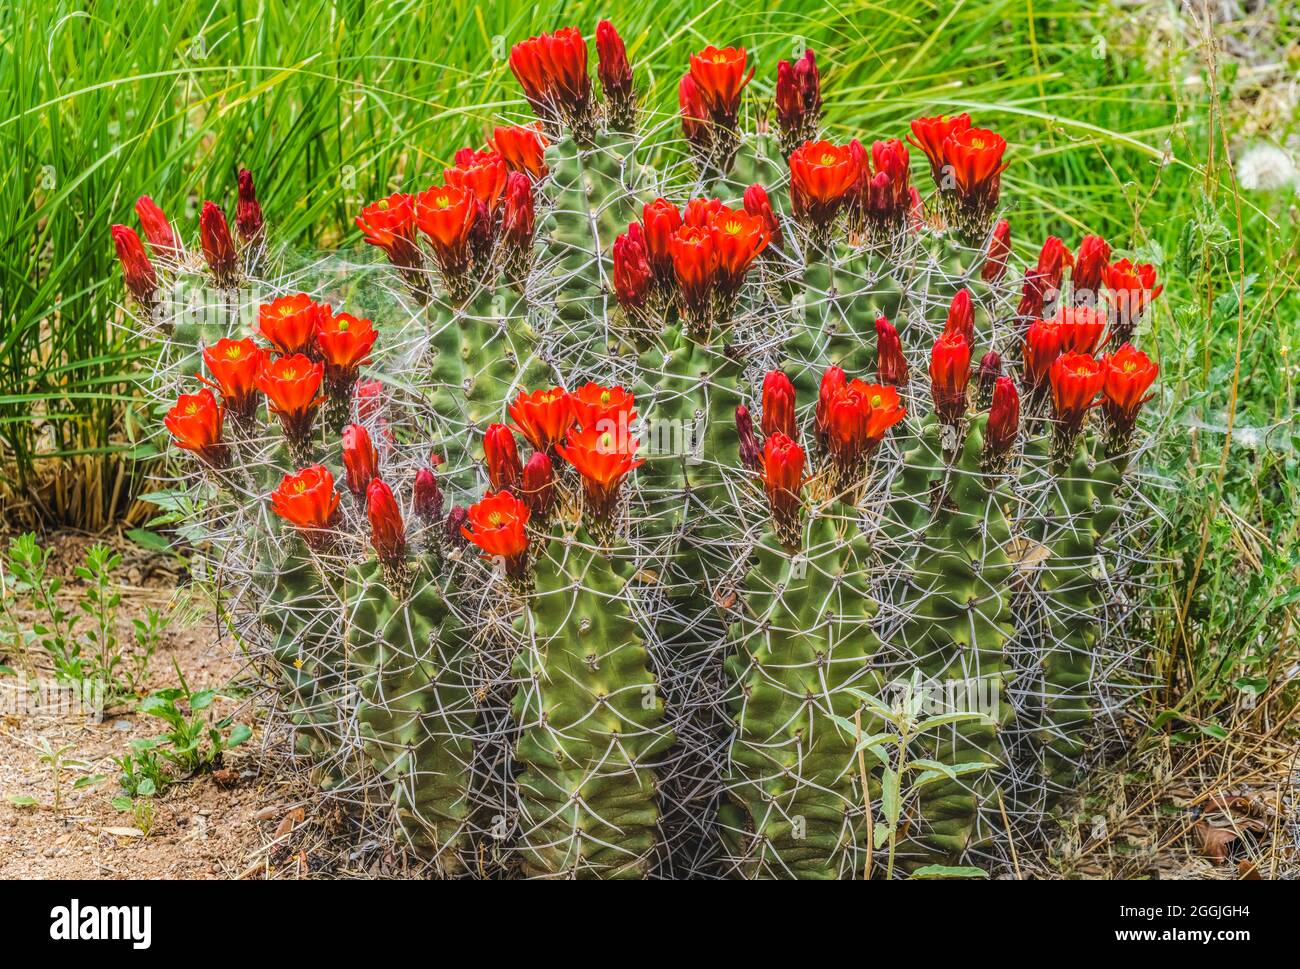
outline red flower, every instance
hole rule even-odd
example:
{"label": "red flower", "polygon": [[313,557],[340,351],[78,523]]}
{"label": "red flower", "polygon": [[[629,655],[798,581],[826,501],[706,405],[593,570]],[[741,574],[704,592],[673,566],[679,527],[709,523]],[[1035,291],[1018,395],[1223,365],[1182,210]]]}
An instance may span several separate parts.
{"label": "red flower", "polygon": [[215,468],[223,467],[226,463],[227,451],[222,439],[225,408],[218,404],[214,395],[210,389],[204,388],[195,394],[182,394],[163,420],[178,447],[193,452],[206,463]]}
{"label": "red flower", "polygon": [[717,48],[711,45],[690,57],[690,76],[698,89],[700,97],[715,123],[730,127],[734,125],[739,108],[741,92],[753,76],[754,68],[745,73],[747,57],[745,48]]}
{"label": "red flower", "polygon": [[988,406],[995,389],[996,382],[1003,376],[1003,367],[1000,355],[994,350],[989,350],[981,359],[978,369],[978,387],[980,395],[981,406]]}
{"label": "red flower", "polygon": [[969,345],[974,343],[974,309],[970,290],[962,288],[956,295],[951,302],[944,329],[944,334],[956,333],[961,335]]}
{"label": "red flower", "polygon": [[749,470],[757,472],[761,470],[761,454],[754,431],[752,418],[747,408],[743,405],[738,405],[735,412],[735,421],[740,457],[743,466]]}
{"label": "red flower", "polygon": [[877,376],[881,383],[894,386],[905,386],[908,381],[908,366],[901,347],[901,343],[897,330],[883,315],[875,320],[875,326],[877,337]]}
{"label": "red flower", "polygon": [[772,245],[780,247],[782,239],[780,225],[769,199],[767,192],[761,184],[753,184],[746,189],[743,196],[743,204],[745,212],[752,216],[762,219],[767,231]]}
{"label": "red flower", "polygon": [[456,166],[444,170],[444,185],[459,189],[472,196],[486,207],[489,213],[495,215],[505,191],[508,170],[504,157],[494,151],[475,151],[466,147],[457,152],[455,158]]}
{"label": "red flower", "polygon": [[292,439],[302,439],[309,430],[314,409],[324,401],[317,395],[323,379],[324,364],[314,363],[301,353],[290,356],[282,356],[264,365],[257,377],[257,385],[267,397],[269,408],[280,417],[286,436]]}
{"label": "red flower", "polygon": [[479,209],[476,198],[470,193],[455,187],[437,186],[417,195],[415,207],[416,224],[428,237],[448,288],[458,301],[468,295],[468,281],[465,276],[469,263],[469,243]]}
{"label": "red flower", "polygon": [[826,407],[826,443],[833,459],[842,472],[839,482],[839,488],[846,487],[859,472],[861,460],[879,445],[888,429],[905,416],[897,390],[891,386],[869,384],[856,379],[835,390]]}
{"label": "red flower", "polygon": [[952,116],[923,117],[913,120],[910,125],[912,133],[907,140],[925,154],[930,164],[932,174],[937,185],[941,188],[945,188],[943,170],[948,163],[945,151],[945,145],[951,135],[971,128],[971,119],[967,113]]}
{"label": "red flower", "polygon": [[988,245],[985,262],[981,271],[981,278],[986,282],[995,282],[1001,279],[1005,272],[1011,249],[1010,232],[1009,222],[1005,218],[998,221],[994,229]]}
{"label": "red flower", "polygon": [[1118,350],[1104,359],[1103,410],[1116,438],[1121,441],[1126,440],[1134,428],[1140,408],[1151,397],[1148,392],[1158,375],[1158,367],[1147,355],[1126,343]]}
{"label": "red flower", "polygon": [[574,422],[575,416],[570,395],[559,386],[546,390],[537,390],[530,393],[521,392],[507,410],[515,423],[515,430],[528,440],[536,451],[549,452],[565,435]]}
{"label": "red flower", "polygon": [[1072,291],[1075,299],[1095,305],[1098,301],[1104,274],[1110,259],[1110,247],[1102,237],[1087,234],[1080,242],[1071,277]]}
{"label": "red flower", "polygon": [[266,351],[258,347],[251,338],[236,341],[224,337],[213,345],[204,348],[202,354],[204,361],[222,396],[223,402],[229,410],[241,419],[251,418],[257,406],[257,392],[256,379],[266,359]]}
{"label": "red flower", "polygon": [[236,226],[242,240],[247,243],[257,239],[262,233],[264,226],[263,213],[257,197],[252,174],[248,169],[240,169],[238,173],[238,198],[236,212]]}
{"label": "red flower", "polygon": [[399,193],[365,207],[354,221],[363,233],[366,242],[383,249],[392,263],[401,268],[411,268],[421,266],[422,259],[416,239],[415,204],[414,195]]}
{"label": "red flower", "polygon": [[717,263],[716,277],[720,288],[726,293],[734,293],[738,291],[748,270],[771,239],[764,218],[743,212],[723,209],[714,216],[710,224]]}
{"label": "red flower", "polygon": [[625,435],[630,424],[636,418],[634,397],[621,386],[609,387],[593,382],[589,382],[570,396],[577,426],[586,429],[613,430]]}
{"label": "red flower", "polygon": [[644,206],[642,224],[645,246],[650,265],[656,276],[661,282],[670,282],[673,278],[673,259],[671,249],[671,241],[674,234],[682,225],[682,217],[677,207],[667,200],[660,198]]}
{"label": "red flower", "polygon": [[549,120],[557,111],[571,120],[587,115],[590,99],[590,82],[588,74],[588,53],[585,41],[577,28],[567,27],[514,44],[510,56],[510,65],[531,105],[543,120]]}
{"label": "red flower", "polygon": [[549,517],[555,505],[555,490],[553,464],[549,456],[542,452],[534,452],[523,470],[522,481],[523,498],[528,506],[531,517],[544,523]]}
{"label": "red flower", "polygon": [[1000,173],[1005,168],[1003,158],[1007,145],[1001,136],[987,129],[966,128],[952,133],[944,145],[945,160],[951,167],[951,172],[958,194],[968,200],[979,200],[980,205],[991,210],[998,200],[1000,189]]}
{"label": "red flower", "polygon": [[[522,578],[527,570],[528,537],[525,527],[530,518],[530,511],[526,504],[508,491],[488,494],[479,502],[469,508],[466,517],[467,524],[460,525],[460,534],[483,550],[485,558],[500,558],[504,563],[508,574],[517,579]],[[449,525],[455,514],[458,509],[453,509],[453,516],[449,516]]]}
{"label": "red flower", "polygon": [[1061,352],[1061,334],[1055,322],[1047,320],[1035,320],[1025,333],[1023,352],[1025,385],[1029,390],[1040,386],[1048,379],[1052,365]]}
{"label": "red flower", "polygon": [[904,228],[911,203],[911,188],[909,184],[909,155],[902,141],[896,139],[873,142],[869,159],[860,143],[856,139],[849,144],[858,167],[852,203],[852,221],[856,231],[866,231],[873,240],[879,243],[887,243],[895,233]]}
{"label": "red flower", "polygon": [[379,455],[365,426],[350,424],[342,431],[342,458],[345,469],[347,487],[359,498],[364,497],[371,481],[378,476],[378,467]]}
{"label": "red flower", "polygon": [[404,563],[406,548],[405,527],[400,509],[389,486],[376,477],[370,482],[366,492],[367,514],[371,528],[371,543],[380,561],[391,568],[399,567]]}
{"label": "red flower", "polygon": [[372,322],[365,318],[358,318],[350,314],[323,312],[318,317],[316,336],[316,345],[326,365],[326,376],[332,384],[349,385],[355,379],[358,368],[371,361],[370,352],[377,338]]}
{"label": "red flower", "polygon": [[1134,264],[1127,257],[1105,268],[1103,275],[1109,303],[1115,320],[1115,338],[1117,342],[1127,342],[1148,304],[1162,294],[1163,286],[1156,284],[1156,271],[1151,264]]}
{"label": "red flower", "polygon": [[970,374],[971,348],[962,334],[953,332],[942,334],[933,346],[930,365],[931,393],[936,413],[944,424],[955,424],[964,416],[967,404],[966,391]]}
{"label": "red flower", "polygon": [[112,225],[111,233],[118,257],[122,266],[127,288],[142,306],[150,308],[155,304],[158,281],[156,272],[138,236],[132,229],[123,225]]}
{"label": "red flower", "polygon": [[1107,322],[1104,314],[1087,306],[1068,307],[1064,306],[1058,310],[1055,320],[1060,338],[1061,352],[1073,352],[1092,355],[1102,343],[1102,336]]}
{"label": "red flower", "polygon": [[791,438],[798,437],[795,412],[796,396],[794,387],[787,375],[781,370],[772,370],[765,376],[762,392],[762,430],[765,437],[778,433],[782,433]]}
{"label": "red flower", "polygon": [[166,216],[160,208],[148,195],[138,198],[135,209],[140,221],[145,237],[155,255],[172,255],[179,251],[180,246],[172,226]]}
{"label": "red flower", "polygon": [[719,199],[698,197],[689,200],[684,207],[682,221],[685,226],[700,228],[706,228],[712,225],[718,215],[732,211]]}
{"label": "red flower", "polygon": [[807,49],[802,57],[793,63],[783,60],[778,62],[775,102],[777,120],[783,143],[788,149],[816,136],[820,122],[822,103],[819,74],[814,53],[811,49]]}
{"label": "red flower", "polygon": [[506,196],[502,217],[501,233],[503,241],[512,247],[517,254],[526,257],[531,253],[535,232],[535,211],[531,183],[527,175],[519,172],[512,172],[507,180]]}
{"label": "red flower", "polygon": [[613,248],[613,266],[612,277],[616,296],[621,304],[630,314],[644,307],[653,277],[641,228],[638,223],[632,223],[626,232],[616,238]]}
{"label": "red flower", "polygon": [[423,467],[417,471],[413,485],[413,501],[415,514],[426,524],[433,524],[441,520],[444,500],[437,479],[435,471],[432,467]]}
{"label": "red flower", "polygon": [[1061,287],[1065,268],[1073,263],[1073,258],[1063,242],[1057,237],[1048,237],[1041,249],[1036,266],[1026,271],[1022,296],[1017,312],[1018,317],[1031,319],[1041,317],[1047,303],[1055,299]]}
{"label": "red flower", "polygon": [[831,405],[839,391],[847,385],[846,375],[840,367],[833,365],[825,370],[819,386],[819,395],[815,413],[815,427],[817,439],[821,445],[825,446],[829,432],[829,426]]}
{"label": "red flower", "polygon": [[623,40],[608,20],[601,20],[597,25],[596,38],[598,54],[598,75],[608,104],[611,123],[617,128],[624,130],[630,128],[635,119],[635,104],[633,94],[633,77]]}
{"label": "red flower", "polygon": [[312,349],[321,321],[330,316],[330,308],[313,300],[305,292],[278,298],[268,304],[260,305],[258,309],[259,331],[282,354],[289,355],[306,353]]}
{"label": "red flower", "polygon": [[697,153],[708,155],[712,140],[712,133],[708,123],[709,113],[698,86],[689,73],[683,75],[679,83],[679,106],[684,136]]}
{"label": "red flower", "polygon": [[285,475],[281,483],[271,494],[272,507],[276,514],[300,529],[317,530],[329,528],[334,523],[340,498],[334,489],[334,482],[331,474],[323,465],[315,465],[294,473]]}
{"label": "red flower", "polygon": [[788,435],[778,432],[766,438],[762,460],[762,479],[778,535],[782,542],[790,546],[798,545],[799,537],[799,512],[801,501],[800,493],[804,479],[805,453]]}
{"label": "red flower", "polygon": [[494,148],[512,171],[525,173],[535,179],[545,176],[548,170],[544,162],[544,151],[549,143],[542,132],[540,121],[525,125],[500,127],[495,128],[491,141]]}
{"label": "red flower", "polygon": [[567,445],[557,445],[555,450],[581,474],[589,508],[602,520],[612,511],[619,486],[628,474],[644,462],[634,458],[640,442],[616,430],[603,430],[596,427],[588,427],[580,430],[570,429],[567,434]]}
{"label": "red flower", "polygon": [[826,141],[806,142],[791,154],[788,163],[790,168],[792,202],[795,215],[816,225],[828,225],[848,201],[859,174],[860,164],[850,146],[837,146]]}
{"label": "red flower", "polygon": [[200,217],[200,236],[201,246],[208,266],[218,286],[233,286],[237,278],[237,265],[238,259],[225,214],[220,207],[209,201],[204,201]]}
{"label": "red flower", "polygon": [[718,268],[718,259],[713,234],[708,229],[689,226],[684,226],[672,236],[670,247],[673,264],[689,325],[697,330],[707,324],[708,312]]}
{"label": "red flower", "polygon": [[1076,353],[1064,353],[1055,360],[1050,371],[1050,381],[1058,433],[1064,440],[1072,442],[1080,429],[1089,409],[1102,389],[1106,376],[1106,369],[1101,362],[1086,354]]}
{"label": "red flower", "polygon": [[518,453],[516,443],[510,428],[503,424],[495,423],[488,427],[484,435],[483,445],[491,487],[497,491],[516,491],[522,479],[523,469]]}
{"label": "red flower", "polygon": [[1013,381],[1007,377],[997,377],[994,386],[984,440],[986,460],[999,458],[1007,454],[1013,445],[1018,432],[1020,411],[1019,396]]}

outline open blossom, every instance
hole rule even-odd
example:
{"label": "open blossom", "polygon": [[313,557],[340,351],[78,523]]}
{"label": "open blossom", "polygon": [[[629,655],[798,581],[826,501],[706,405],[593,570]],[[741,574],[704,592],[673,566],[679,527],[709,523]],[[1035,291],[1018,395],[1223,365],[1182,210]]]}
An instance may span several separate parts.
{"label": "open blossom", "polygon": [[376,476],[369,484],[366,494],[367,515],[371,528],[371,544],[381,562],[389,568],[399,568],[404,565],[406,550],[405,526],[401,512],[390,487]]}
{"label": "open blossom", "polygon": [[944,188],[945,175],[944,170],[948,163],[945,148],[948,138],[953,134],[970,128],[971,120],[968,114],[962,113],[957,115],[947,116],[923,117],[913,120],[910,125],[912,134],[908,136],[908,141],[923,152],[930,164],[932,175],[937,186]]}
{"label": "open blossom", "polygon": [[819,73],[814,52],[808,48],[801,57],[793,62],[782,60],[778,61],[775,100],[776,117],[783,147],[787,154],[796,146],[815,138],[819,130],[822,105]]}
{"label": "open blossom", "polygon": [[1149,391],[1158,375],[1158,366],[1145,354],[1127,343],[1104,359],[1104,375],[1102,409],[1111,433],[1112,445],[1125,446],[1132,434],[1141,407],[1150,397]]}
{"label": "open blossom", "polygon": [[762,390],[762,430],[765,437],[778,433],[783,433],[792,439],[798,436],[795,411],[796,399],[794,386],[787,375],[781,370],[772,370],[765,377]]}
{"label": "open blossom", "polygon": [[593,382],[589,382],[569,396],[577,426],[584,428],[594,428],[602,430],[617,430],[621,433],[626,433],[628,427],[636,418],[634,397],[621,386],[607,386]]}
{"label": "open blossom", "polygon": [[364,497],[370,484],[379,474],[379,455],[366,428],[362,425],[352,424],[344,428],[342,435],[342,458],[345,470],[345,476],[348,489],[358,498]]}
{"label": "open blossom", "polygon": [[931,392],[936,414],[944,424],[955,424],[964,416],[967,405],[966,393],[971,369],[971,348],[962,333],[952,332],[941,335],[932,348],[930,368]]}
{"label": "open blossom", "polygon": [[930,164],[931,172],[939,192],[940,207],[947,218],[968,242],[974,243],[986,233],[1000,196],[1000,176],[1005,166],[1003,159],[1007,145],[1001,136],[990,130],[972,127],[969,116],[963,113],[955,116],[941,116],[917,119],[912,122],[910,142],[924,152]]}
{"label": "open blossom", "polygon": [[256,345],[250,337],[237,341],[224,337],[212,345],[205,347],[202,352],[203,361],[222,396],[223,402],[229,411],[240,420],[247,420],[253,416],[258,402],[256,379],[266,359],[266,351]]}
{"label": "open blossom", "polygon": [[323,465],[313,465],[297,472],[285,475],[280,484],[270,493],[272,508],[275,513],[299,529],[308,532],[309,541],[313,538],[309,532],[330,528],[335,522],[340,499],[335,489],[332,474]]}
{"label": "open blossom", "polygon": [[540,121],[524,125],[495,127],[491,141],[493,146],[512,171],[524,173],[537,180],[546,175],[548,171],[544,161],[544,152],[549,143],[542,131]]}
{"label": "open blossom", "polygon": [[325,399],[317,395],[323,380],[324,364],[313,362],[301,353],[290,356],[282,356],[266,364],[258,375],[257,385],[267,397],[269,409],[280,418],[286,437],[293,441],[303,441],[310,431],[314,411]]}
{"label": "open blossom", "polygon": [[780,225],[779,221],[771,204],[768,194],[761,184],[753,184],[746,189],[743,196],[743,205],[745,212],[762,220],[767,230],[771,244],[779,248],[782,240]]}
{"label": "open blossom", "polygon": [[158,280],[156,272],[137,234],[125,225],[114,225],[111,229],[111,234],[123,271],[127,287],[140,305],[149,309],[155,305]]}
{"label": "open blossom", "polygon": [[792,203],[795,216],[813,226],[828,226],[849,201],[859,173],[859,162],[850,146],[838,146],[826,141],[807,142],[795,150],[789,157]]}
{"label": "open blossom", "polygon": [[254,242],[262,236],[264,225],[262,209],[257,197],[252,173],[246,169],[240,169],[238,173],[238,198],[236,210],[236,226],[242,240],[246,243]]}
{"label": "open blossom", "polygon": [[[1105,382],[1106,371],[1102,362],[1087,354],[1070,352],[1061,354],[1052,365],[1050,376],[1057,440],[1071,445],[1082,427],[1088,411],[1093,405]],[[1057,457],[1063,456],[1058,448]]]}
{"label": "open blossom", "polygon": [[205,463],[214,468],[223,468],[227,462],[228,450],[222,439],[225,408],[218,404],[212,391],[206,387],[193,394],[182,394],[163,420],[177,447],[193,452]]}
{"label": "open blossom", "polygon": [[1163,285],[1156,285],[1156,270],[1151,264],[1134,264],[1127,257],[1105,268],[1103,276],[1114,325],[1113,338],[1115,343],[1121,344],[1129,340],[1147,306],[1163,292]]}
{"label": "open blossom", "polygon": [[483,445],[490,483],[494,491],[517,491],[522,480],[523,468],[513,434],[508,426],[497,422],[488,427],[484,435]]}
{"label": "open blossom", "polygon": [[315,339],[318,354],[325,364],[325,376],[329,384],[349,391],[356,379],[359,368],[372,360],[370,354],[377,337],[372,321],[343,312],[336,314],[324,311],[318,318]]}
{"label": "open blossom", "polygon": [[201,247],[208,266],[218,286],[229,287],[235,285],[238,277],[238,257],[225,215],[221,208],[211,201],[205,201],[200,214],[200,235]]}
{"label": "open blossom", "polygon": [[330,307],[316,302],[306,293],[298,293],[277,298],[268,304],[258,306],[258,324],[261,335],[267,339],[278,352],[285,355],[314,353],[316,336],[321,319],[330,314]]}
{"label": "open blossom", "polygon": [[644,462],[635,457],[639,444],[638,440],[618,431],[588,427],[580,430],[570,429],[567,433],[567,443],[555,446],[557,453],[576,469],[582,477],[586,523],[597,533],[607,533],[611,526],[621,484],[629,473]]}
{"label": "open blossom", "polygon": [[881,383],[893,386],[905,386],[908,381],[908,366],[902,350],[900,338],[896,328],[883,316],[878,316],[874,324],[877,336],[877,376]]}
{"label": "open blossom", "polygon": [[881,442],[888,430],[906,415],[895,386],[869,384],[857,379],[842,383],[842,371],[834,377],[829,369],[822,382],[824,405],[819,398],[819,414],[820,434],[831,460],[833,471],[832,486],[839,493],[855,490],[862,479],[865,469],[864,462]]}
{"label": "open blossom", "polygon": [[1061,351],[1092,354],[1101,346],[1107,320],[1104,314],[1088,306],[1062,306],[1058,311],[1054,320],[1057,326],[1060,342]]}
{"label": "open blossom", "polygon": [[556,501],[553,462],[549,456],[542,452],[534,452],[523,470],[521,487],[523,498],[529,509],[532,519],[545,524],[555,507]]}
{"label": "open blossom", "polygon": [[801,502],[800,492],[804,481],[805,455],[803,449],[783,432],[776,432],[766,438],[762,459],[762,479],[778,536],[782,543],[790,547],[797,546],[800,537],[799,514]]}
{"label": "open blossom", "polygon": [[456,513],[462,509],[454,508],[448,520],[450,527],[454,522],[459,525],[459,534],[482,550],[485,558],[500,560],[504,564],[507,575],[517,580],[523,579],[527,573],[528,538],[526,526],[531,516],[527,504],[508,491],[485,494],[483,499],[469,508],[463,517]]}
{"label": "open blossom", "polygon": [[140,221],[145,238],[150,248],[156,256],[171,256],[177,253],[180,247],[173,228],[165,214],[152,198],[146,195],[137,200],[135,210]]}
{"label": "open blossom", "polygon": [[515,423],[514,429],[524,437],[536,451],[549,452],[558,443],[564,439],[566,433],[576,420],[570,395],[563,388],[555,387],[550,389],[519,393],[507,410]]}
{"label": "open blossom", "polygon": [[514,45],[509,58],[511,68],[539,119],[554,126],[557,116],[562,116],[572,125],[585,127],[590,121],[591,89],[588,67],[588,52],[585,40],[576,28],[568,27],[531,37]]}
{"label": "open blossom", "polygon": [[1090,305],[1097,305],[1105,271],[1110,261],[1110,247],[1102,237],[1094,235],[1086,235],[1079,243],[1071,276],[1072,295],[1075,302]]}
{"label": "open blossom", "polygon": [[415,218],[415,197],[409,194],[397,193],[363,208],[361,214],[355,218],[355,223],[362,232],[366,243],[382,248],[392,264],[403,269],[417,269],[424,263],[417,241],[417,228]]}
{"label": "open blossom", "polygon": [[458,188],[472,196],[485,207],[489,215],[495,216],[503,199],[509,171],[504,158],[495,151],[464,148],[456,153],[455,166],[444,170],[444,184],[449,187]]}
{"label": "open blossom", "polygon": [[429,240],[446,286],[454,301],[459,302],[467,298],[473,286],[467,276],[471,257],[470,245],[471,234],[479,215],[479,206],[473,193],[451,186],[436,186],[416,196],[415,209],[416,224]]}
{"label": "open blossom", "polygon": [[688,326],[695,331],[706,331],[709,323],[712,297],[717,274],[718,260],[713,234],[709,229],[683,225],[673,236],[670,245],[674,269]]}
{"label": "open blossom", "polygon": [[739,108],[741,92],[752,78],[755,70],[752,66],[746,74],[747,54],[744,48],[720,48],[709,46],[699,53],[691,55],[689,73],[713,122],[719,125],[734,127]]}
{"label": "open blossom", "polygon": [[623,40],[609,20],[600,20],[597,26],[596,39],[598,58],[597,71],[606,100],[611,124],[616,130],[630,130],[635,122],[635,98],[633,88],[633,76]]}
{"label": "open blossom", "polygon": [[981,270],[981,279],[986,282],[998,282],[1004,275],[1011,250],[1011,237],[1009,221],[1004,218],[998,221],[989,240],[984,264]]}
{"label": "open blossom", "polygon": [[771,237],[764,218],[742,211],[723,210],[717,213],[710,222],[716,261],[716,279],[718,287],[725,296],[737,292],[754,261],[766,247]]}

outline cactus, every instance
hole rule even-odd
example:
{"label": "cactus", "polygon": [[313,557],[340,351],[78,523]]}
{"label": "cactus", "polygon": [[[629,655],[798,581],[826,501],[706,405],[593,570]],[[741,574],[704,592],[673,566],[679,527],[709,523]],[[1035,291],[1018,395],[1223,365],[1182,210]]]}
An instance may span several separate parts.
{"label": "cactus", "polygon": [[[709,48],[692,58],[679,87],[678,121],[648,111],[616,30],[601,22],[596,96],[583,37],[573,28],[519,42],[509,59],[536,123],[496,127],[486,149],[462,148],[440,183],[364,206],[356,225],[388,262],[367,273],[281,251],[242,173],[235,240],[218,205],[205,204],[193,255],[161,213],[141,202],[146,239],[113,229],[140,325],[163,344],[150,390],[191,470],[165,499],[186,537],[206,543],[230,624],[275,682],[282,709],[326,790],[446,877],[871,877],[936,864],[997,866],[1007,837],[1028,841],[1072,785],[1139,654],[1125,623],[1141,598],[1114,538],[1141,530],[1138,416],[1156,369],[1129,341],[1158,290],[1153,274],[1088,236],[1074,254],[1052,237],[1015,281],[1009,221],[999,219],[1004,142],[963,115],[916,119],[906,140],[927,160],[936,189],[922,199],[904,140],[840,144],[821,140],[821,75],[813,52],[777,68],[774,125],[746,87],[752,73],[744,48]],[[880,739],[899,683],[960,708],[907,738],[894,764]],[[891,838],[888,863],[872,860],[885,801]],[[310,281],[312,293],[286,291],[285,279]]]}

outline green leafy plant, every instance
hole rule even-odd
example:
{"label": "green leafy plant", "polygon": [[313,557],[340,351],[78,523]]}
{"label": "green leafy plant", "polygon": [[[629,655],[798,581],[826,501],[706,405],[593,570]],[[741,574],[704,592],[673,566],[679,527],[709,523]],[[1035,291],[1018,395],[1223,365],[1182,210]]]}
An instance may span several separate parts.
{"label": "green leafy plant", "polygon": [[139,712],[162,719],[169,728],[157,737],[133,742],[133,756],[146,781],[152,779],[157,790],[158,775],[148,758],[160,758],[183,777],[206,771],[220,765],[224,751],[244,743],[251,735],[251,728],[246,724],[232,724],[231,717],[214,721],[204,714],[219,695],[217,690],[192,691],[178,665],[173,663],[180,686],[156,691],[141,701],[138,707]]}

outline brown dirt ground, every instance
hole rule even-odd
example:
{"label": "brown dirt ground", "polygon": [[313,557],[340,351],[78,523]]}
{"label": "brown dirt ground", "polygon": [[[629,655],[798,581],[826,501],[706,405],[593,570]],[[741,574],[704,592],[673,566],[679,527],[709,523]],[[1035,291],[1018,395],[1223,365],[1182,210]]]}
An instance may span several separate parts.
{"label": "brown dirt ground", "polygon": [[[112,759],[125,751],[130,740],[157,735],[159,722],[123,709],[108,711],[102,722],[0,714],[0,878],[206,878],[401,877],[409,869],[390,853],[356,867],[337,817],[324,813],[300,776],[284,768],[283,745],[268,741],[256,710],[223,699],[215,708],[256,726],[253,740],[227,755],[220,771],[175,784],[157,803],[147,835],[136,828],[136,818],[113,808],[118,771]],[[1017,871],[1025,878],[1300,878],[1300,746],[1292,723],[1257,729],[1239,728],[1226,740],[1203,739],[1177,748],[1150,738],[1112,768],[1093,774],[1076,808],[1046,850],[1017,858]],[[239,677],[242,666],[229,640],[219,638],[211,616],[194,616],[192,610],[169,628],[151,666],[150,690],[175,685],[174,659],[194,689],[224,687]],[[123,555],[121,624],[125,635],[132,617],[175,601],[184,589],[183,570],[174,559],[142,551],[127,541],[117,540]],[[55,748],[70,743],[77,769],[65,772],[61,810],[52,810],[52,773],[39,759],[42,738]],[[68,577],[93,538],[64,534],[52,538],[56,571]],[[106,779],[82,790],[70,790],[75,776],[98,773]],[[36,797],[42,808],[17,808],[7,801],[11,795]],[[76,581],[70,578],[66,595],[75,599]]]}

